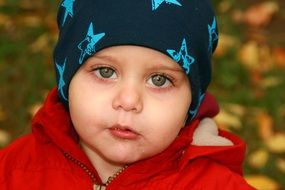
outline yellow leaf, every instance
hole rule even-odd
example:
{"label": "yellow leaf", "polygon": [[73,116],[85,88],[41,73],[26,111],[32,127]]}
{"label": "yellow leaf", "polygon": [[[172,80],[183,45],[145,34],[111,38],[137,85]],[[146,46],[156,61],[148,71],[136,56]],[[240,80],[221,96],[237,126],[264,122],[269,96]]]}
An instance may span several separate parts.
{"label": "yellow leaf", "polygon": [[280,78],[276,77],[268,77],[264,78],[261,82],[261,84],[260,82],[262,88],[267,88],[274,87],[282,83],[283,82]]}
{"label": "yellow leaf", "polygon": [[215,53],[214,56],[219,57],[220,57],[226,54],[229,50],[233,48],[233,47],[238,45],[238,40],[234,37],[229,35],[223,34],[219,34],[219,41],[216,51],[215,49]]}
{"label": "yellow leaf", "polygon": [[31,48],[33,52],[39,52],[43,51],[43,52],[48,49],[49,49],[49,36],[48,34],[45,34],[41,35],[32,45],[31,43]]}
{"label": "yellow leaf", "polygon": [[240,129],[241,127],[241,120],[238,116],[226,111],[221,109],[220,113],[215,117],[215,121],[217,122],[218,126],[225,126],[222,128],[226,127],[225,128],[233,127],[231,128]]}
{"label": "yellow leaf", "polygon": [[36,103],[38,104],[35,104],[31,106],[30,107],[28,111],[31,115],[32,116],[34,116],[37,112],[42,106],[42,104],[40,103]]}
{"label": "yellow leaf", "polygon": [[223,0],[225,1],[221,1],[221,3],[219,3],[218,8],[219,12],[222,13],[228,12],[231,8],[232,6],[232,2],[227,0]]}
{"label": "yellow leaf", "polygon": [[259,58],[259,63],[261,71],[270,71],[268,70],[272,69],[273,63],[273,57],[271,52],[271,48],[267,45],[265,44],[261,44],[263,45],[259,45],[258,51],[259,49],[259,53],[258,56],[259,54],[258,60]]}
{"label": "yellow leaf", "polygon": [[279,188],[279,186],[277,182],[270,178],[266,176],[262,175],[249,175],[251,176],[246,176],[245,178],[248,183],[254,187],[259,190],[278,190]]}
{"label": "yellow leaf", "polygon": [[266,163],[268,160],[269,155],[267,151],[263,149],[259,150],[258,150],[250,154],[249,158],[248,159],[250,165],[255,168],[260,168],[264,167]]}
{"label": "yellow leaf", "polygon": [[22,16],[21,21],[25,26],[34,27],[35,27],[39,26],[42,22],[42,18],[41,18],[38,16],[33,15],[30,15],[26,16]]}
{"label": "yellow leaf", "polygon": [[257,124],[259,135],[263,140],[270,138],[273,134],[273,121],[272,117],[268,114],[264,112],[258,114],[256,118]]}
{"label": "yellow leaf", "polygon": [[278,159],[276,163],[277,168],[281,171],[285,173],[285,159]]}
{"label": "yellow leaf", "polygon": [[239,104],[229,103],[225,105],[226,106],[224,107],[232,113],[236,115],[241,117],[242,116],[246,114],[246,108],[243,106]]}
{"label": "yellow leaf", "polygon": [[269,150],[274,153],[285,153],[285,135],[284,133],[281,133],[274,135],[267,139],[266,142],[265,142]]}
{"label": "yellow leaf", "polygon": [[5,146],[10,142],[11,138],[11,137],[8,132],[5,131],[0,129],[0,147],[4,147]]}
{"label": "yellow leaf", "polygon": [[251,70],[256,70],[260,72],[265,72],[271,69],[273,65],[273,57],[271,53],[270,47],[267,45],[262,45],[253,40],[246,43],[240,48],[239,53],[239,59],[241,62],[242,63]]}
{"label": "yellow leaf", "polygon": [[251,42],[248,42],[242,46],[239,52],[239,58],[243,64],[245,64],[248,68],[253,69],[258,69],[259,65],[259,53],[258,46],[257,42],[253,41],[249,41]]}

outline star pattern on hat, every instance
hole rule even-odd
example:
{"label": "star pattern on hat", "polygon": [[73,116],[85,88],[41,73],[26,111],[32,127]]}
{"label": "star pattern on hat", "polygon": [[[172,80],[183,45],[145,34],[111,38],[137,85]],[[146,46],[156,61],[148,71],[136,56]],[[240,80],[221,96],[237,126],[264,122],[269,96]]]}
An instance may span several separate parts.
{"label": "star pattern on hat", "polygon": [[209,44],[208,51],[211,52],[213,47],[213,43],[218,40],[217,27],[217,25],[215,17],[214,18],[212,24],[208,25],[209,40]]}
{"label": "star pattern on hat", "polygon": [[206,93],[202,94],[201,91],[199,91],[199,97],[197,105],[195,109],[194,110],[190,110],[190,113],[192,116],[193,119],[195,117],[202,102],[204,98],[205,94]]}
{"label": "star pattern on hat", "polygon": [[76,0],[64,0],[62,4],[60,5],[65,8],[65,10],[62,26],[63,26],[66,20],[68,15],[71,17],[73,17],[73,5],[75,1]]}
{"label": "star pattern on hat", "polygon": [[178,53],[176,50],[171,49],[167,49],[168,54],[177,62],[179,62],[181,59],[183,63],[183,67],[185,70],[186,74],[189,74],[190,72],[190,67],[195,61],[195,59],[191,56],[188,53],[187,46],[185,38],[182,40],[182,44],[180,49]]}
{"label": "star pattern on hat", "polygon": [[174,5],[183,6],[176,0],[152,0],[152,10],[154,11],[155,10],[164,2],[168,4],[176,4]]}
{"label": "star pattern on hat", "polygon": [[67,100],[67,99],[64,94],[63,89],[64,85],[65,87],[64,74],[65,68],[67,60],[65,57],[64,64],[63,62],[62,66],[56,62],[56,67],[59,74],[58,88],[58,92],[60,92],[62,97],[66,100]]}
{"label": "star pattern on hat", "polygon": [[100,41],[105,35],[105,33],[102,33],[94,34],[93,23],[91,22],[89,26],[87,34],[83,41],[80,42],[78,46],[78,47],[81,51],[81,54],[79,60],[79,64],[82,64],[84,59],[86,55],[91,55],[95,53],[96,51],[95,46],[99,40]]}

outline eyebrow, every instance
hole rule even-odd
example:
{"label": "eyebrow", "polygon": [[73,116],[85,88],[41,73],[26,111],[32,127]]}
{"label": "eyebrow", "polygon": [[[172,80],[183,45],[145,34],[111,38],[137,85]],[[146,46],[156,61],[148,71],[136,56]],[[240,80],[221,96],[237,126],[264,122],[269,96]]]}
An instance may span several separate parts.
{"label": "eyebrow", "polygon": [[119,60],[114,57],[110,56],[100,55],[95,55],[91,57],[91,61],[93,59],[101,59],[106,60],[112,62],[119,63]]}
{"label": "eyebrow", "polygon": [[[184,73],[183,69],[182,68],[178,63],[174,62],[173,63],[173,64],[177,64],[178,67],[177,67],[173,65],[173,66],[166,64],[158,63],[161,61],[154,61],[155,63],[155,65],[151,64],[149,64],[147,68],[150,70],[170,70],[176,72],[180,72]],[[91,57],[91,61],[93,59],[100,59],[109,61],[115,63],[120,64],[120,60],[115,57],[106,55],[95,55]]]}
{"label": "eyebrow", "polygon": [[176,72],[184,72],[182,68],[177,64],[179,63],[173,63],[178,65],[178,67],[166,65],[167,64],[165,64],[158,63],[154,65],[150,65],[148,68],[148,69],[155,70],[170,70]]}

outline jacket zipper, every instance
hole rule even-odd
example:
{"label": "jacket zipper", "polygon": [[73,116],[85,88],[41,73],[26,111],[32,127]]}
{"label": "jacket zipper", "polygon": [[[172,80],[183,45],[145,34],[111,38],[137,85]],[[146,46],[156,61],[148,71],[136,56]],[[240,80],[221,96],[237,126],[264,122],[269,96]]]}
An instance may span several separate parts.
{"label": "jacket zipper", "polygon": [[77,165],[88,175],[91,180],[93,184],[93,190],[106,190],[106,189],[112,182],[115,179],[129,166],[127,165],[125,166],[119,170],[112,176],[109,177],[106,183],[105,183],[101,185],[98,182],[94,174],[94,173],[91,172],[86,165],[81,162],[70,155],[69,153],[62,151],[65,157],[72,162]]}
{"label": "jacket zipper", "polygon": [[124,167],[119,170],[112,176],[110,176],[105,184],[106,187],[114,181],[114,179],[116,179],[128,166],[129,165],[125,165]]}
{"label": "jacket zipper", "polygon": [[65,157],[72,162],[78,166],[88,175],[91,180],[93,184],[97,184],[98,183],[96,178],[93,172],[91,172],[91,170],[84,164],[70,155],[69,153],[62,151]]}

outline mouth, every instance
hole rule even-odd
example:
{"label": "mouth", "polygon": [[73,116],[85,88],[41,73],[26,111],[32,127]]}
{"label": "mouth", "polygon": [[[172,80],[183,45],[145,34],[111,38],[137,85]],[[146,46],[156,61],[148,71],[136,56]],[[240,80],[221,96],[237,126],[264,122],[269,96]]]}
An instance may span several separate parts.
{"label": "mouth", "polygon": [[109,129],[110,133],[115,137],[120,139],[133,140],[134,140],[140,137],[139,133],[138,133],[130,128],[130,127],[127,126],[123,126],[119,124],[116,124],[114,125],[110,128]]}

